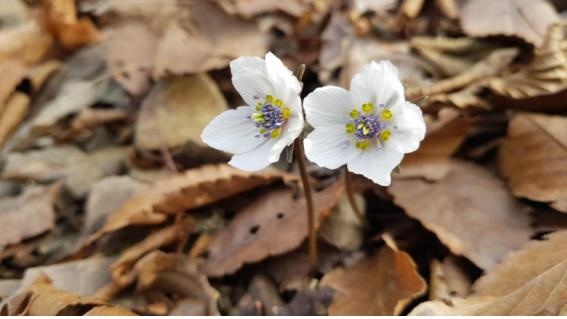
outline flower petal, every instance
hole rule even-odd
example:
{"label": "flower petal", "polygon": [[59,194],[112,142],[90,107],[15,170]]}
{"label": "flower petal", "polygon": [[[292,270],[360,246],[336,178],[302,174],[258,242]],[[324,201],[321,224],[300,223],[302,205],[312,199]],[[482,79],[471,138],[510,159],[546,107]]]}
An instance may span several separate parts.
{"label": "flower petal", "polygon": [[331,169],[335,169],[343,165],[356,158],[361,154],[361,150],[355,147],[355,142],[350,136],[345,133],[344,125],[335,125],[331,126],[325,126],[319,127],[309,134],[304,141],[304,145],[307,158],[311,161],[322,167]]}
{"label": "flower petal", "polygon": [[304,100],[304,107],[307,119],[307,120],[313,127],[317,127],[329,125],[335,125],[340,124],[344,126],[349,121],[349,113],[355,106],[348,91],[342,88],[334,86],[327,86],[317,89],[308,95]]}
{"label": "flower petal", "polygon": [[265,76],[266,74],[266,63],[262,58],[258,57],[253,57],[247,56],[245,57],[240,57],[231,61],[230,64],[231,73],[233,77],[243,76],[244,75],[248,75],[251,73],[258,73]]}
{"label": "flower petal", "polygon": [[216,149],[235,154],[247,152],[257,147],[265,141],[265,139],[256,137],[258,130],[253,121],[248,118],[253,111],[252,107],[242,106],[234,110],[228,110],[220,114],[211,121],[205,128],[202,133],[201,138],[208,145]]}
{"label": "flower petal", "polygon": [[391,182],[391,173],[396,166],[400,163],[403,157],[403,154],[397,150],[387,146],[377,149],[368,149],[362,152],[362,154],[347,164],[348,170],[354,173],[360,174],[372,180],[373,182],[383,186],[389,186]]}
{"label": "flower petal", "polygon": [[400,114],[393,118],[395,127],[390,138],[386,143],[391,145],[394,148],[403,153],[409,153],[417,150],[421,141],[425,138],[426,128],[421,109],[418,106],[409,102],[401,103],[402,107]]}
{"label": "flower petal", "polygon": [[[283,129],[282,135],[277,139],[270,151],[270,162],[277,162],[279,159],[281,154],[285,147],[291,145],[298,137],[301,133],[303,129],[304,125],[304,121],[303,116],[301,109],[296,107],[295,111],[291,117],[288,120]],[[298,95],[296,98],[296,102],[299,106],[301,102]]]}
{"label": "flower petal", "polygon": [[255,106],[259,102],[263,102],[266,95],[273,94],[274,90],[271,84],[268,80],[266,76],[259,73],[246,73],[248,74],[237,76],[233,76],[232,81],[233,85],[238,92],[246,103],[250,106]]}
{"label": "flower petal", "polygon": [[403,85],[399,79],[399,74],[397,68],[390,62],[385,60],[378,63],[372,62],[363,67],[360,73],[355,75],[351,82],[350,89],[354,103],[359,106],[365,103],[371,102],[379,106],[383,105],[387,107],[393,106],[401,102],[405,101]]}
{"label": "flower petal", "polygon": [[301,85],[298,80],[293,74],[293,72],[286,67],[281,60],[272,53],[268,52],[265,57],[266,69],[267,76],[274,90],[273,94],[277,97],[283,100],[285,104],[290,104],[301,91]]}
{"label": "flower petal", "polygon": [[263,144],[252,150],[244,153],[234,155],[228,163],[230,165],[236,168],[246,171],[257,171],[265,168],[271,163],[269,159],[269,154],[272,147],[273,147],[274,141],[273,139],[266,139]]}

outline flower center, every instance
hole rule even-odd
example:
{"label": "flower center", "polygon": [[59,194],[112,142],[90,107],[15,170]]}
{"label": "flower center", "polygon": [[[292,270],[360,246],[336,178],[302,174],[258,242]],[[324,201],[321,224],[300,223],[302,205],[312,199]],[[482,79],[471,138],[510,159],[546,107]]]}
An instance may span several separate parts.
{"label": "flower center", "polygon": [[360,111],[354,108],[350,113],[351,120],[345,124],[346,132],[349,134],[354,134],[357,139],[355,146],[362,150],[366,149],[373,141],[384,143],[389,139],[392,133],[388,128],[389,124],[388,122],[392,119],[393,115],[389,109],[385,108],[380,112],[378,114],[374,112],[375,109],[373,103],[363,103]]}
{"label": "flower center", "polygon": [[276,138],[281,135],[282,127],[287,121],[291,115],[291,111],[289,107],[283,105],[283,100],[274,98],[272,95],[266,95],[264,102],[259,102],[256,106],[256,112],[252,113],[250,117],[255,123],[256,127],[259,128],[259,133],[256,137]]}

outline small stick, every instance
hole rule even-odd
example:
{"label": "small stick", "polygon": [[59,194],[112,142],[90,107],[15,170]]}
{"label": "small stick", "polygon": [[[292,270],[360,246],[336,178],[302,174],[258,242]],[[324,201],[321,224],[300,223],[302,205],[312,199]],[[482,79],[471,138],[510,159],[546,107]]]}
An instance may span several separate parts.
{"label": "small stick", "polygon": [[349,171],[348,171],[345,166],[344,171],[344,175],[345,189],[349,203],[353,211],[360,222],[363,226],[366,226],[366,222],[362,213],[355,200]]}

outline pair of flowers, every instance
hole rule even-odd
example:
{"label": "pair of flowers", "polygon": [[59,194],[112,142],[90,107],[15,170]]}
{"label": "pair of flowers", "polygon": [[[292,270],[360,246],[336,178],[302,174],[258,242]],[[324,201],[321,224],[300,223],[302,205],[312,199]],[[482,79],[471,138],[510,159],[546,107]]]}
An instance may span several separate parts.
{"label": "pair of flowers", "polygon": [[325,168],[334,169],[346,164],[349,171],[362,175],[383,186],[390,185],[392,170],[400,164],[404,154],[417,150],[425,134],[425,124],[419,107],[405,100],[403,86],[399,79],[398,70],[389,61],[373,62],[368,64],[352,79],[349,91],[335,86],[326,86],[315,90],[304,99],[303,106],[299,95],[302,89],[301,83],[285,65],[271,52],[263,59],[256,57],[242,57],[231,61],[232,83],[247,105],[224,112],[211,121],[202,133],[202,140],[212,147],[233,154],[229,164],[237,168],[248,171],[260,170],[279,160],[282,151],[299,137],[304,127],[303,107],[306,119],[314,129],[304,140],[305,154],[309,160]]}

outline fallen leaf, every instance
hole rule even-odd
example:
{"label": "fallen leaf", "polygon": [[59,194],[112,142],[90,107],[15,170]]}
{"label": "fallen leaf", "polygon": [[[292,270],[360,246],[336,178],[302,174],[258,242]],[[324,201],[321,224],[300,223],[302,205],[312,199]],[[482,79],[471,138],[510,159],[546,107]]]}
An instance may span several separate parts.
{"label": "fallen leaf", "polygon": [[[66,315],[81,315],[96,307],[105,305],[104,301],[99,299],[88,297],[83,297],[79,295],[54,288],[48,277],[44,276],[39,276],[31,285],[27,287],[20,293],[7,300],[0,309],[0,314],[13,316],[18,315],[38,316],[39,315],[47,316]],[[120,309],[121,314],[135,315],[134,313],[125,309]]]}
{"label": "fallen leaf", "polygon": [[165,221],[169,214],[195,209],[214,202],[260,186],[269,184],[279,180],[291,180],[290,175],[269,170],[253,173],[244,172],[233,168],[228,165],[207,165],[178,174],[160,179],[146,190],[137,194],[124,203],[121,207],[108,217],[107,221],[103,227],[90,237],[89,241],[93,242],[105,235],[129,226],[159,224]]}
{"label": "fallen leaf", "polygon": [[483,168],[469,163],[455,160],[452,164],[449,172],[445,177],[434,183],[429,183],[420,179],[397,179],[389,189],[394,198],[394,202],[405,210],[409,216],[417,219],[428,229],[435,233],[440,240],[455,254],[465,256],[482,269],[490,269],[500,262],[502,258],[510,252],[515,250],[527,242],[532,234],[529,224],[528,208],[511,196],[506,190],[503,183]]}
{"label": "fallen leaf", "polygon": [[24,3],[20,0],[6,0],[1,2],[0,7],[0,24],[3,28],[7,27],[11,27],[19,24],[25,22],[29,18],[30,14],[29,10]]}
{"label": "fallen leaf", "polygon": [[15,130],[18,126],[24,119],[27,114],[29,108],[30,100],[29,96],[22,93],[14,93],[8,100],[3,107],[4,108],[3,112],[0,112],[0,145],[1,147],[4,143]]}
{"label": "fallen leaf", "polygon": [[567,253],[567,231],[560,231],[549,235],[541,241],[531,241],[520,250],[512,253],[499,265],[478,280],[473,287],[476,291],[475,295],[467,299],[453,300],[453,307],[438,301],[424,302],[414,309],[410,315],[483,315],[501,316],[506,315],[521,315],[525,316],[538,315],[560,315],[567,304],[567,261],[565,257]]}
{"label": "fallen leaf", "polygon": [[567,24],[554,24],[549,27],[545,36],[542,46],[535,49],[534,56],[532,61],[515,72],[510,72],[500,77],[493,78],[487,83],[487,87],[497,94],[503,97],[506,104],[525,109],[529,109],[541,111],[552,109],[562,109],[564,106],[564,96],[567,89]]}
{"label": "fallen leaf", "polygon": [[0,222],[3,230],[0,234],[0,253],[7,245],[19,243],[21,241],[41,234],[52,229],[55,225],[55,210],[54,205],[59,193],[59,184],[54,186],[46,187],[35,186],[26,188],[19,196],[0,199]]}
{"label": "fallen leaf", "polygon": [[456,258],[450,255],[441,262],[435,259],[431,262],[430,273],[430,289],[429,298],[432,300],[439,300],[449,303],[455,298],[464,298],[471,294],[472,281],[468,277],[466,271],[460,267]]}
{"label": "fallen leaf", "polygon": [[[207,257],[201,268],[203,272],[209,276],[216,277],[234,273],[246,263],[257,262],[271,256],[279,255],[292,250],[300,245],[307,236],[307,229],[306,206],[304,198],[294,198],[293,191],[287,188],[277,188],[263,194],[237,214],[228,227],[222,230],[209,244]],[[318,228],[321,220],[329,214],[331,210],[337,203],[343,190],[342,184],[337,183],[314,195],[314,208],[316,215],[316,227]]]}
{"label": "fallen leaf", "polygon": [[0,282],[0,303],[7,298],[17,291],[21,284],[21,280],[19,279],[1,279]]}
{"label": "fallen leaf", "polygon": [[224,10],[230,14],[237,14],[246,18],[251,18],[260,14],[267,13],[273,13],[277,11],[281,11],[293,16],[298,17],[300,16],[309,9],[309,1],[301,0],[295,0],[287,1],[284,3],[278,0],[215,0]]}
{"label": "fallen leaf", "polygon": [[[503,0],[495,3],[490,0],[470,0],[463,6],[461,14],[461,25],[465,33],[471,36],[481,37],[501,35],[512,36],[518,37],[536,46],[540,45],[542,41],[542,36],[550,25],[559,21],[559,16],[554,7],[547,0]],[[486,10],[486,8],[491,8],[491,10]]]}
{"label": "fallen leaf", "polygon": [[321,286],[334,289],[333,301],[328,310],[331,316],[361,316],[399,315],[412,300],[425,293],[427,286],[425,281],[419,274],[416,266],[410,255],[398,249],[393,242],[388,242],[373,256],[364,258],[352,266],[338,268],[325,274],[321,281]]}
{"label": "fallen leaf", "polygon": [[514,195],[538,201],[557,203],[555,207],[561,210],[562,205],[567,199],[567,180],[564,176],[567,172],[567,117],[538,114],[522,113],[516,115],[510,122],[508,129],[508,134],[501,147],[499,157],[500,171],[508,180],[509,187]]}
{"label": "fallen leaf", "polygon": [[[363,226],[357,216],[349,202],[347,195],[343,193],[336,207],[333,208],[330,214],[322,223],[318,232],[318,236],[322,238],[327,242],[340,249],[349,250],[353,251],[358,249],[361,245],[363,241]],[[356,205],[363,215],[366,211],[366,204],[364,198],[361,194],[356,193],[354,194]]]}
{"label": "fallen leaf", "polygon": [[106,284],[111,280],[109,268],[114,258],[99,256],[94,256],[89,258],[80,260],[39,267],[28,268],[25,272],[23,277],[21,286],[26,287],[34,282],[39,278],[43,276],[48,276],[55,289],[59,289],[85,296],[90,296]]}
{"label": "fallen leaf", "polygon": [[42,5],[44,17],[44,21],[48,27],[49,31],[53,33],[55,37],[62,46],[67,49],[75,49],[79,47],[97,42],[100,39],[101,35],[92,22],[87,18],[78,18],[76,4],[74,0],[42,0]]}
{"label": "fallen leaf", "polygon": [[53,43],[53,39],[49,33],[43,29],[37,21],[31,20],[0,32],[0,63],[9,60],[16,60],[28,65],[35,64],[43,58],[51,47]]}
{"label": "fallen leaf", "polygon": [[160,149],[164,147],[170,148],[182,145],[189,141],[199,145],[204,145],[200,136],[206,125],[216,116],[227,109],[227,103],[214,81],[206,74],[198,74],[170,80],[163,80],[153,88],[143,103],[136,123],[135,144],[139,149]]}
{"label": "fallen leaf", "polygon": [[422,177],[433,181],[441,179],[449,172],[452,162],[451,157],[464,141],[470,130],[470,123],[456,111],[451,109],[442,109],[439,114],[439,118],[435,121],[427,121],[427,135],[417,151],[406,155],[402,161],[400,173],[395,175],[395,177],[403,178],[414,177]]}
{"label": "fallen leaf", "polygon": [[[156,34],[145,25],[141,23],[134,22],[122,25],[110,31],[106,44],[106,57],[109,69],[118,83],[119,83],[131,94],[138,96],[146,92],[150,85],[150,79],[153,57],[155,56],[156,48],[155,44],[158,40]],[[123,40],[128,38],[128,42]]]}
{"label": "fallen leaf", "polygon": [[4,112],[6,108],[5,103],[8,99],[17,86],[25,76],[27,71],[25,66],[20,62],[16,60],[8,60],[0,63],[0,75],[1,73],[0,82],[0,113]]}
{"label": "fallen leaf", "polygon": [[115,174],[119,172],[125,163],[127,152],[125,148],[119,147],[110,147],[101,149],[89,154],[86,153],[74,146],[68,145],[64,145],[21,153],[12,153],[7,156],[2,177],[10,179],[25,180],[29,179],[37,181],[46,182],[58,180],[62,180],[69,191],[76,197],[83,197],[87,195],[95,182],[105,176]]}
{"label": "fallen leaf", "polygon": [[96,307],[95,307],[83,314],[83,316],[132,316],[136,314],[127,309],[114,306],[98,306]]}

